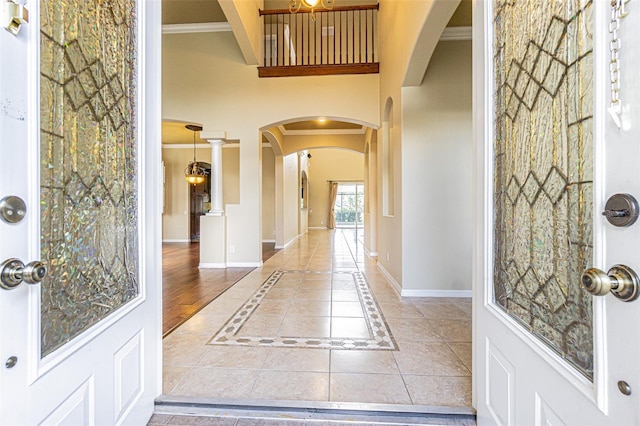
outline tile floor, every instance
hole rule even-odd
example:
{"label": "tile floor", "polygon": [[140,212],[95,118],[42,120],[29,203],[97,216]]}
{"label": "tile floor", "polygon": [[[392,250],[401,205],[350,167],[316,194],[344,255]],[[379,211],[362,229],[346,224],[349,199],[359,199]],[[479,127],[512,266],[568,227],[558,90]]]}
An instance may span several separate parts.
{"label": "tile floor", "polygon": [[163,388],[165,395],[218,399],[329,402],[464,407],[471,407],[471,299],[401,298],[373,262],[364,255],[359,235],[352,230],[311,230],[236,284],[164,339],[164,367]]}

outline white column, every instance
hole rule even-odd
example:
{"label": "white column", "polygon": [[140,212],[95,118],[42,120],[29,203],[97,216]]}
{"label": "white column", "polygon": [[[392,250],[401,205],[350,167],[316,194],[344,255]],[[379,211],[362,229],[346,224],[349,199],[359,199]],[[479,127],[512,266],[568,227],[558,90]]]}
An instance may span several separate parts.
{"label": "white column", "polygon": [[211,195],[210,193],[211,200],[211,210],[206,214],[210,216],[224,216],[223,199],[222,164],[222,146],[225,142],[220,139],[208,139],[208,141],[211,145]]}

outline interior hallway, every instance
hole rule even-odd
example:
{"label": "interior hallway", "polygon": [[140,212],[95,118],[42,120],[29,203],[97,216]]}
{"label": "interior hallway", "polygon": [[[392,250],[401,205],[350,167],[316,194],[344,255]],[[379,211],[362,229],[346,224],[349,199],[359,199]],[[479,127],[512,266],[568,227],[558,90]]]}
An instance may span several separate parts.
{"label": "interior hallway", "polygon": [[471,299],[401,298],[371,260],[364,255],[361,240],[354,230],[310,230],[242,279],[164,339],[163,391],[166,396],[190,396],[218,402],[226,400],[255,401],[274,400],[313,403],[335,402],[406,405],[427,411],[429,406],[471,407]]}

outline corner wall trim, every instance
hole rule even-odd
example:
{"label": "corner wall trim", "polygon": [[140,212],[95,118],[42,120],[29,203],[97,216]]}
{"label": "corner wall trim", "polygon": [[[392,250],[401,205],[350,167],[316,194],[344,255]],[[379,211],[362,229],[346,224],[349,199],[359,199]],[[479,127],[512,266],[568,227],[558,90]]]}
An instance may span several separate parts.
{"label": "corner wall trim", "polygon": [[444,298],[472,298],[472,290],[448,290],[426,289],[404,289],[400,292],[402,297],[421,297]]}
{"label": "corner wall trim", "polygon": [[203,269],[223,269],[227,267],[225,263],[200,263],[198,267],[198,268]]}
{"label": "corner wall trim", "polygon": [[396,290],[399,295],[401,295],[402,289],[401,285],[397,282],[391,274],[384,268],[380,262],[377,262],[377,267],[391,284],[394,289]]}
{"label": "corner wall trim", "polygon": [[459,41],[472,40],[472,27],[468,26],[469,27],[449,27],[445,28],[440,38],[440,41]]}
{"label": "corner wall trim", "polygon": [[162,34],[177,34],[192,33],[215,32],[228,32],[232,31],[231,26],[228,22],[212,22],[210,23],[202,23],[180,24],[168,24],[162,25]]}

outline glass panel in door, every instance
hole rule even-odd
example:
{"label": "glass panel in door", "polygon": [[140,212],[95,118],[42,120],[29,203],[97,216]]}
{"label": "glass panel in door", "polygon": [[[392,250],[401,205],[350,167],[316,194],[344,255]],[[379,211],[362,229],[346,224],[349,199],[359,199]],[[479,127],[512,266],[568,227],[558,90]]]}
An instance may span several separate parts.
{"label": "glass panel in door", "polygon": [[138,198],[136,168],[137,159],[136,98],[136,5],[134,0],[101,1],[97,0],[77,1],[41,1],[41,43],[41,244],[42,258],[48,267],[48,274],[42,284],[41,307],[41,356],[46,356],[110,314],[138,295],[138,241],[137,210]]}
{"label": "glass panel in door", "polygon": [[593,152],[592,67],[592,2],[576,0],[534,1],[517,0],[513,1],[494,0],[494,15],[495,138],[494,179],[495,206],[494,219],[494,291],[495,303],[516,321],[544,342],[589,379],[593,379],[593,344],[591,299],[580,285],[581,272],[592,264]]}

